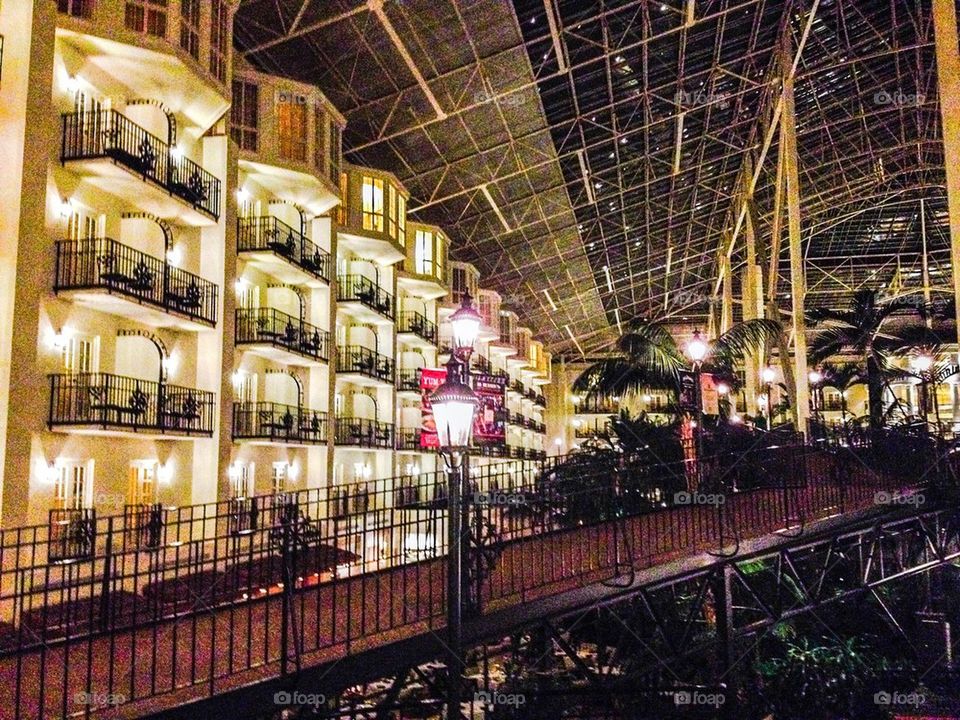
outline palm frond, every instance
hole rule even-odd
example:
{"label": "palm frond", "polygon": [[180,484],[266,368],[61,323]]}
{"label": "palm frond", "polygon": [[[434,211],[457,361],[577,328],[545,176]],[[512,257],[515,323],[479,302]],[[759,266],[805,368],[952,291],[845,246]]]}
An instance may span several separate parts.
{"label": "palm frond", "polygon": [[617,357],[598,361],[582,372],[571,385],[574,392],[581,392],[588,396],[619,396],[629,392],[639,392],[652,389],[676,389],[676,381],[672,374],[663,374],[649,368],[640,366],[625,358]]}
{"label": "palm frond", "polygon": [[726,332],[712,342],[710,351],[711,363],[722,364],[727,361],[734,361],[742,359],[744,355],[757,349],[769,339],[775,337],[783,330],[779,322],[769,319],[750,319],[734,325]]}

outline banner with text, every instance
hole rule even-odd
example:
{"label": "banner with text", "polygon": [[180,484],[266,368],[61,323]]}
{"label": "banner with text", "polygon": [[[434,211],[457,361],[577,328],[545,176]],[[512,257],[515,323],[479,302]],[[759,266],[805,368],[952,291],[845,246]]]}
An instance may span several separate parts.
{"label": "banner with text", "polygon": [[420,376],[421,406],[422,410],[420,440],[420,448],[437,448],[439,444],[437,430],[430,400],[430,395],[446,380],[446,369],[422,368]]}
{"label": "banner with text", "polygon": [[473,387],[479,399],[479,405],[474,425],[474,442],[479,445],[487,445],[504,444],[506,437],[505,409],[506,405],[506,377],[480,373],[473,377]]}

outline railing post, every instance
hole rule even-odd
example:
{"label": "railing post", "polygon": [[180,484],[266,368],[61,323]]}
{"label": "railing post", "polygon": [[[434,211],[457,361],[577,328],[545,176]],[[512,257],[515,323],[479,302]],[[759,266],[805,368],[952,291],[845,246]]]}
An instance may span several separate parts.
{"label": "railing post", "polygon": [[[112,577],[113,547],[114,516],[108,516],[107,524],[106,544],[103,565],[100,596],[100,631],[106,631],[109,627],[109,620],[112,603],[111,581]],[[96,525],[94,520],[93,553],[95,557],[96,535]]]}

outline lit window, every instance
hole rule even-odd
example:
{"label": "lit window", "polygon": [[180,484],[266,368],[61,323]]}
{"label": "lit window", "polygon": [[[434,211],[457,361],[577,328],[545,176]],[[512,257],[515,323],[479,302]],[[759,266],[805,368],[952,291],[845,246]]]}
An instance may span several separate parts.
{"label": "lit window", "polygon": [[75,17],[86,18],[88,19],[92,17],[93,5],[93,0],[57,0],[58,11],[65,14]]}
{"label": "lit window", "polygon": [[78,510],[88,507],[88,490],[87,463],[71,462],[65,462],[59,466],[55,491],[55,508],[59,510]]}
{"label": "lit window", "polygon": [[437,280],[443,280],[443,269],[444,247],[443,245],[444,237],[438,234],[436,237],[436,250],[435,269]]}
{"label": "lit window", "polygon": [[230,39],[230,17],[225,0],[212,0],[211,22],[210,57],[210,71],[220,82],[225,82],[227,75],[227,56]]}
{"label": "lit window", "polygon": [[415,237],[415,266],[417,274],[426,275],[432,275],[432,269],[433,233],[417,229]]}
{"label": "lit window", "polygon": [[329,175],[332,180],[337,181],[341,174],[342,144],[342,133],[341,128],[334,123],[330,124],[330,143],[329,147],[330,157]]}
{"label": "lit window", "polygon": [[272,466],[272,489],[274,494],[279,494],[285,492],[286,483],[288,472],[288,463],[284,461],[280,462],[274,462]]}
{"label": "lit window", "polygon": [[398,226],[399,240],[400,246],[405,246],[406,230],[406,199],[398,192],[397,197],[396,211]]}
{"label": "lit window", "polygon": [[397,206],[396,202],[397,194],[395,187],[392,185],[388,185],[388,206],[390,213],[388,220],[389,226],[389,233],[395,240],[397,237]]}
{"label": "lit window", "polygon": [[303,162],[307,161],[307,106],[302,103],[289,101],[277,103],[279,146],[280,157],[285,159]]}
{"label": "lit window", "polygon": [[384,232],[384,181],[381,179],[364,176],[362,182],[362,229]]}
{"label": "lit window", "polygon": [[129,505],[136,506],[152,505],[155,501],[155,494],[157,467],[156,461],[136,461],[130,465],[127,501]]}

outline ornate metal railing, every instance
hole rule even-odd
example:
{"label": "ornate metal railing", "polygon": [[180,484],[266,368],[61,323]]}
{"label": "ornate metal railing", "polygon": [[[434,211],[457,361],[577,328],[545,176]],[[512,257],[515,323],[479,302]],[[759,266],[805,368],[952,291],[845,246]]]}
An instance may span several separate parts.
{"label": "ornate metal railing", "polygon": [[327,413],[307,408],[272,402],[236,402],[233,406],[233,416],[232,435],[235,440],[248,439],[297,444],[301,443],[314,444],[326,443],[327,436]]}
{"label": "ornate metal railing", "polygon": [[394,424],[362,418],[346,417],[336,417],[335,422],[335,444],[340,445],[346,445],[373,448],[394,449]]}
{"label": "ornate metal railing", "polygon": [[242,308],[236,310],[235,344],[268,344],[307,357],[324,361],[328,361],[329,332],[310,323],[273,308]]}
{"label": "ornate metal railing", "polygon": [[398,333],[411,333],[433,345],[437,345],[438,333],[436,324],[417,311],[401,311],[398,317]]}
{"label": "ornate metal railing", "polygon": [[217,320],[219,289],[217,285],[187,271],[172,266],[157,258],[111,239],[61,240],[56,243],[54,290],[58,292],[71,290],[104,289],[165,311],[182,315],[211,326],[215,325]]}
{"label": "ornate metal railing", "polygon": [[357,373],[367,377],[389,383],[394,383],[394,360],[388,357],[362,346],[352,345],[338,348],[337,371],[343,373]]}
{"label": "ornate metal railing", "polygon": [[219,218],[221,194],[220,180],[191,160],[176,154],[169,145],[116,110],[102,110],[63,114],[62,119],[61,161],[108,158],[158,186],[214,219]]}
{"label": "ornate metal railing", "polygon": [[330,281],[331,255],[298,231],[275,217],[266,216],[262,217],[238,218],[237,225],[237,253],[264,251],[269,251],[320,279]]}
{"label": "ornate metal railing", "polygon": [[212,435],[215,417],[215,395],[208,391],[104,373],[52,374],[48,426],[96,425],[105,429],[114,428],[194,435]]}
{"label": "ornate metal railing", "polygon": [[353,274],[340,276],[338,280],[338,301],[343,302],[357,301],[389,319],[394,319],[395,313],[393,295],[363,275]]}
{"label": "ornate metal railing", "polygon": [[419,392],[421,388],[421,368],[404,368],[397,371],[397,391],[408,391]]}

